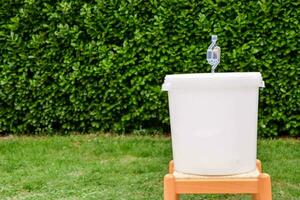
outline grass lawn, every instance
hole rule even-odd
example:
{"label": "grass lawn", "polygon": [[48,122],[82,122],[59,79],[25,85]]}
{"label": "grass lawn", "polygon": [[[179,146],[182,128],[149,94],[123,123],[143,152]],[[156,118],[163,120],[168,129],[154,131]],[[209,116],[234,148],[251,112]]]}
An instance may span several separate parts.
{"label": "grass lawn", "polygon": [[[168,162],[171,158],[171,148],[170,139],[162,136],[126,136],[92,135],[74,135],[70,136],[28,137],[0,137],[0,199],[80,199],[121,200],[156,200],[163,199],[163,176],[167,172]],[[258,148],[258,158],[262,160],[264,170],[272,176],[273,200],[293,200],[300,199],[300,140],[285,139],[277,140],[260,140]],[[246,195],[236,196],[232,195],[183,195],[182,200],[209,199],[226,199],[230,200],[251,199]]]}

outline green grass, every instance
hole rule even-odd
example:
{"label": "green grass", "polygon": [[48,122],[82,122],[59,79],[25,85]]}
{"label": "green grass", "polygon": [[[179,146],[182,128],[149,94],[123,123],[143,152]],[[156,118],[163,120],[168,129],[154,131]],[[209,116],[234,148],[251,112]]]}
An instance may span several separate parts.
{"label": "green grass", "polygon": [[[168,162],[171,158],[171,148],[170,139],[162,136],[126,136],[92,135],[73,135],[71,136],[27,137],[16,137],[0,138],[0,199],[90,199],[113,200],[139,200],[143,199],[156,200],[162,199],[163,189],[163,176],[167,172]],[[264,170],[271,175],[273,188],[273,200],[293,200],[300,199],[300,140],[290,139],[281,139],[277,140],[259,140],[258,157],[262,160]],[[233,200],[242,199],[251,199],[246,195],[235,196],[231,195],[183,195],[181,199],[229,199]]]}

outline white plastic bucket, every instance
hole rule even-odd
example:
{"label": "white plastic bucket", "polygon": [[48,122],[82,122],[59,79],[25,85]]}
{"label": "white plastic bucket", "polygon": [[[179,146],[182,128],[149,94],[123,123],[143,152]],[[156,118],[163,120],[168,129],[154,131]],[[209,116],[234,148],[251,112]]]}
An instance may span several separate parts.
{"label": "white plastic bucket", "polygon": [[189,174],[208,175],[229,175],[249,172],[256,169],[256,160],[257,128],[258,95],[259,87],[265,87],[260,73],[256,72],[246,72],[242,73],[213,73],[166,75],[162,89],[168,92],[173,154],[174,166],[176,171]]}

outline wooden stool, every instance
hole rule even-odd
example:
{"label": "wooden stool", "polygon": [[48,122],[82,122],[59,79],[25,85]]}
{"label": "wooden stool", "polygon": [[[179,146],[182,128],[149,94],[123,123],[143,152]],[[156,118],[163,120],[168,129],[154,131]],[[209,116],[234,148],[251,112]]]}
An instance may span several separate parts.
{"label": "wooden stool", "polygon": [[262,172],[261,162],[258,159],[256,164],[258,172],[257,177],[250,177],[230,176],[230,179],[223,176],[219,178],[216,176],[213,177],[205,176],[205,178],[187,178],[181,177],[179,178],[174,175],[174,165],[173,161],[170,161],[169,166],[169,174],[165,175],[164,180],[164,200],[179,200],[179,195],[182,194],[246,194],[252,194],[253,200],[272,200],[271,184],[271,180],[269,175]]}

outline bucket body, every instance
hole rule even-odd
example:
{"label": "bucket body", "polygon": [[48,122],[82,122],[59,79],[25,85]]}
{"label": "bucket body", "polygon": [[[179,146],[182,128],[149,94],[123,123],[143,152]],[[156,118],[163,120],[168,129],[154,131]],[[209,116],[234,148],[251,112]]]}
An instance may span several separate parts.
{"label": "bucket body", "polygon": [[253,73],[224,73],[167,75],[163,86],[163,90],[168,91],[172,144],[174,166],[176,171],[189,174],[208,175],[229,175],[249,172],[256,169],[257,122],[258,100],[258,94],[259,88],[264,86],[260,73],[251,72]]}

